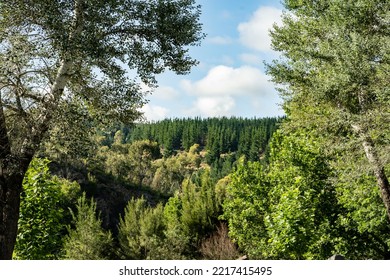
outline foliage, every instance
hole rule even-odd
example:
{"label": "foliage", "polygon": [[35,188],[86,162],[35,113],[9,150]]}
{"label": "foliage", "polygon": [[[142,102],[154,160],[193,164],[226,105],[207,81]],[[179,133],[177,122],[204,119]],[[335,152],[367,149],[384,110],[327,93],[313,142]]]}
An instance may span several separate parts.
{"label": "foliage", "polygon": [[137,141],[130,144],[123,144],[121,138],[121,133],[119,130],[116,134],[117,141],[112,145],[111,149],[105,146],[101,147],[99,153],[101,160],[104,160],[104,169],[119,179],[128,181],[131,184],[142,186],[143,185],[150,185],[153,178],[154,170],[152,167],[152,162],[161,157],[160,150],[158,143],[147,140]]}
{"label": "foliage", "polygon": [[196,243],[213,230],[219,214],[219,206],[216,201],[214,186],[211,184],[209,174],[206,168],[201,174],[198,182],[192,182],[189,178],[183,181],[182,191],[179,195],[181,202],[181,215],[180,220],[182,224],[182,228],[185,235],[192,237],[194,244],[199,245]]}
{"label": "foliage", "polygon": [[201,171],[197,178],[187,179],[183,180],[183,185],[181,191],[176,193],[175,196],[170,198],[164,209],[167,225],[167,230],[166,232],[169,242],[173,242],[173,247],[177,248],[178,253],[190,259],[200,257],[200,248],[202,240],[212,234],[218,221],[218,218],[221,213],[221,207],[216,198],[214,186],[210,183],[209,171],[206,169]]}
{"label": "foliage", "polygon": [[145,139],[152,139],[160,144],[163,148],[170,151],[166,156],[172,155],[173,151],[182,150],[188,151],[193,144],[199,144],[201,149],[204,148],[208,151],[207,160],[209,165],[219,158],[221,154],[233,152],[238,152],[237,159],[243,155],[253,160],[257,160],[265,149],[269,139],[276,128],[281,119],[279,118],[246,119],[233,117],[229,118],[224,117],[222,118],[209,118],[203,119],[199,118],[191,119],[168,119],[154,123],[140,124],[129,130],[126,136],[129,142]]}
{"label": "foliage", "polygon": [[[204,38],[199,21],[200,7],[192,0],[169,1],[165,0],[141,1],[125,0],[117,1],[85,0],[67,1],[29,1],[1,1],[0,18],[0,86],[1,90],[0,105],[0,164],[2,168],[0,190],[0,258],[11,259],[17,231],[19,199],[23,177],[31,160],[41,148],[49,133],[50,139],[70,139],[57,130],[62,129],[61,122],[81,121],[76,116],[87,116],[97,123],[110,123],[116,121],[131,123],[141,118],[142,114],[139,110],[145,103],[145,91],[141,91],[141,81],[152,89],[156,86],[155,76],[168,69],[178,74],[186,74],[198,62],[189,56],[187,47],[197,45]],[[73,147],[66,145],[64,150],[52,143],[50,149],[62,153],[66,150],[71,151]],[[130,68],[136,74],[131,78],[127,75]],[[84,133],[83,129],[68,132]],[[86,123],[81,128],[91,128]]]}
{"label": "foliage", "polygon": [[[171,195],[181,188],[183,180],[190,177],[195,173],[205,168],[211,167],[210,176],[213,182],[228,175],[235,167],[237,159],[243,155],[248,159],[260,160],[264,162],[267,156],[268,142],[272,134],[280,122],[279,118],[250,119],[234,118],[219,118],[197,119],[180,119],[168,120],[147,124],[140,124],[136,126],[115,125],[106,132],[99,131],[99,151],[94,161],[99,165],[101,170],[107,171],[119,179],[134,185],[150,186],[154,190]],[[189,141],[199,141],[191,143]],[[167,153],[167,149],[172,152]]]}
{"label": "foliage", "polygon": [[120,219],[118,238],[121,250],[121,257],[127,259],[158,259],[162,258],[160,250],[163,245],[164,233],[165,226],[163,214],[163,208],[161,204],[158,205],[154,208],[148,207],[145,198],[135,200],[135,199],[130,200],[125,210],[124,217]]}
{"label": "foliage", "polygon": [[130,144],[128,154],[128,160],[130,168],[130,175],[129,173],[130,181],[140,185],[151,185],[152,177],[153,179],[154,170],[152,167],[152,162],[157,159],[161,157],[160,150],[158,143],[147,140],[142,141],[138,141]]}
{"label": "foliage", "polygon": [[[117,125],[112,127],[112,132],[108,133],[100,131],[99,152],[96,158],[97,162],[105,162],[100,168],[110,173],[120,180],[139,186],[148,186],[159,192],[171,195],[181,188],[183,180],[189,178],[198,171],[211,166],[210,176],[213,183],[229,174],[234,169],[238,157],[244,155],[247,159],[262,160],[264,163],[269,139],[280,122],[279,118],[250,119],[234,118],[219,118],[197,119],[182,119],[166,120],[154,123],[133,126]],[[199,143],[193,142],[190,146],[190,141],[199,141]],[[166,149],[173,152],[167,154]],[[190,136],[194,133],[198,136]]]}
{"label": "foliage", "polygon": [[166,239],[165,248],[169,250],[167,250],[166,259],[187,259],[193,257],[193,252],[189,249],[190,245],[191,237],[183,233],[183,225],[180,220],[182,211],[182,203],[179,195],[175,195],[169,199],[164,208],[164,216],[166,224],[166,228],[165,233]]}
{"label": "foliage", "polygon": [[289,135],[275,135],[271,152],[270,170],[268,174],[272,188],[268,196],[271,202],[268,215],[265,222],[268,230],[270,251],[267,253],[273,258],[298,259],[325,259],[332,255],[334,248],[331,240],[338,237],[336,220],[343,208],[337,202],[334,186],[330,184],[328,178],[332,175],[332,171],[328,164],[328,160],[321,149],[320,141],[316,141],[308,132],[304,131]]}
{"label": "foliage", "polygon": [[[380,195],[390,217],[390,184],[384,168],[390,161],[388,154],[390,130],[387,124],[390,120],[390,104],[388,82],[390,65],[389,59],[389,3],[378,0],[346,1],[302,1],[284,1],[289,12],[284,14],[282,26],[275,26],[271,32],[273,48],[283,54],[281,58],[268,65],[268,72],[276,83],[281,84],[280,91],[285,99],[284,106],[291,121],[289,126],[292,131],[297,128],[305,128],[320,137],[326,139],[326,152],[337,155],[341,161],[355,155],[359,161],[364,151],[369,172],[376,177]],[[356,156],[356,150],[362,151]]]}
{"label": "foliage", "polygon": [[[333,164],[337,171],[337,177],[331,179],[335,186],[338,200],[343,206],[345,210],[338,218],[338,223],[345,228],[344,239],[338,245],[337,251],[354,259],[370,258],[375,259],[388,259],[390,256],[390,238],[388,234],[390,226],[380,195],[375,178],[368,167],[364,155],[356,155],[342,156]],[[348,242],[352,237],[354,242]]]}
{"label": "foliage", "polygon": [[228,235],[228,230],[227,225],[223,223],[218,226],[216,231],[208,238],[203,241],[200,247],[200,251],[205,259],[216,260],[233,260],[237,259],[240,255],[236,245],[232,242]]}
{"label": "foliage", "polygon": [[[69,196],[61,191],[61,186],[50,174],[48,168],[49,160],[36,158],[31,163],[23,182],[24,191],[21,199],[21,203],[19,223],[19,231],[14,253],[17,259],[55,259],[60,256],[62,247],[62,240],[66,225],[63,220],[66,215],[64,206],[65,198]],[[73,186],[68,189],[73,191]]]}
{"label": "foliage", "polygon": [[232,174],[230,183],[227,188],[226,198],[223,205],[223,218],[228,221],[229,229],[229,234],[233,240],[238,244],[241,249],[249,254],[250,258],[264,258],[262,252],[266,253],[265,249],[267,248],[268,238],[267,229],[265,223],[265,217],[269,211],[270,203],[268,196],[270,187],[268,178],[263,170],[263,166],[257,162],[249,162],[245,164],[241,162],[236,171]]}
{"label": "foliage", "polygon": [[156,169],[151,186],[154,189],[167,194],[172,195],[181,188],[182,183],[185,178],[189,178],[192,174],[196,173],[201,167],[201,163],[202,159],[200,155],[199,146],[198,144],[194,144],[188,152],[180,152],[175,156],[171,156],[167,158],[163,158],[155,161],[152,166]]}
{"label": "foliage", "polygon": [[198,182],[192,182],[188,179],[184,180],[182,189],[169,199],[165,206],[159,204],[155,207],[151,207],[144,198],[130,200],[120,221],[118,238],[121,250],[120,249],[121,258],[132,259],[178,259],[195,258],[200,256],[199,248],[200,250],[201,241],[213,232],[220,213],[220,209],[215,198],[214,186],[210,184],[208,172],[204,171],[200,177]]}
{"label": "foliage", "polygon": [[[268,259],[325,259],[336,253],[342,254],[349,259],[387,258],[389,251],[388,225],[385,212],[380,207],[380,200],[372,186],[375,182],[372,177],[362,177],[352,185],[351,179],[345,180],[339,174],[343,172],[348,175],[348,170],[334,170],[329,157],[324,154],[322,140],[316,138],[308,131],[304,130],[286,134],[282,129],[274,135],[271,147],[270,165],[266,170],[258,163],[242,163],[231,177],[231,181],[227,188],[223,217],[228,220],[230,235],[251,258]],[[351,163],[344,163],[347,167],[351,168]],[[281,128],[288,127],[287,121]]]}
{"label": "foliage", "polygon": [[61,111],[66,113],[61,114],[57,119],[56,124],[53,125],[40,148],[38,154],[42,155],[57,163],[68,168],[80,167],[85,160],[92,157],[97,148],[97,141],[94,141],[93,137],[98,125],[81,102],[76,100],[70,100],[64,104],[61,104]]}
{"label": "foliage", "polygon": [[[204,37],[199,21],[200,7],[190,0],[170,1],[95,1],[77,1],[65,3],[57,1],[43,1],[27,4],[23,1],[6,2],[2,4],[1,31],[1,39],[15,45],[14,51],[30,50],[23,60],[20,52],[16,53],[18,62],[27,62],[32,59],[37,58],[49,63],[35,64],[41,69],[34,69],[29,77],[20,76],[27,80],[33,76],[36,84],[39,77],[44,83],[49,82],[47,78],[57,74],[55,62],[69,63],[67,71],[70,75],[68,89],[82,97],[89,97],[89,105],[94,106],[95,113],[100,112],[115,118],[125,113],[132,115],[141,101],[136,83],[126,78],[124,68],[118,63],[119,61],[133,69],[137,69],[138,75],[145,83],[151,85],[155,84],[154,76],[168,68],[181,74],[186,73],[196,62],[188,56],[186,46],[195,45]],[[99,79],[92,74],[92,68],[98,69],[103,78]],[[89,82],[90,77],[95,81],[95,86]],[[10,59],[5,60],[11,63]]]}
{"label": "foliage", "polygon": [[99,217],[96,217],[96,203],[92,198],[89,202],[86,197],[84,192],[83,195],[78,199],[77,208],[77,213],[75,214],[72,212],[74,228],[68,228],[69,233],[64,242],[64,258],[74,260],[90,260],[111,259],[113,240],[110,232],[105,232],[101,227],[101,221]]}

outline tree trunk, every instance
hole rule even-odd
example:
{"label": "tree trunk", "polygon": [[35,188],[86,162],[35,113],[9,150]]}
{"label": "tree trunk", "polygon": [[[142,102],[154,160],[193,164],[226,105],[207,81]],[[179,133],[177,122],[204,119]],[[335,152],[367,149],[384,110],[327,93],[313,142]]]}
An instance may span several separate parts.
{"label": "tree trunk", "polygon": [[385,173],[384,166],[380,164],[379,158],[378,158],[372,142],[371,139],[367,139],[363,141],[363,147],[367,158],[371,165],[372,165],[375,176],[377,180],[377,183],[379,187],[381,192],[381,196],[386,208],[389,219],[390,219],[390,186],[389,181]]}
{"label": "tree trunk", "polygon": [[385,206],[389,220],[390,218],[390,184],[388,179],[385,173],[384,167],[380,160],[375,148],[375,146],[371,138],[364,132],[360,126],[356,125],[352,125],[353,130],[361,137],[362,141],[362,145],[366,156],[369,162],[372,167],[375,176],[381,193],[381,197]]}
{"label": "tree trunk", "polygon": [[20,200],[20,196],[22,189],[22,183],[24,175],[20,173],[12,176],[6,176],[3,173],[0,177],[0,260],[7,260],[12,259],[13,251],[16,240],[18,224],[19,214]]}
{"label": "tree trunk", "polygon": [[11,149],[11,144],[8,135],[2,101],[0,94],[0,260],[12,259],[13,251],[16,240],[18,225],[20,201],[20,195],[22,191],[22,187],[23,179],[32,158],[32,154],[28,155],[26,153],[23,157],[12,154]]}

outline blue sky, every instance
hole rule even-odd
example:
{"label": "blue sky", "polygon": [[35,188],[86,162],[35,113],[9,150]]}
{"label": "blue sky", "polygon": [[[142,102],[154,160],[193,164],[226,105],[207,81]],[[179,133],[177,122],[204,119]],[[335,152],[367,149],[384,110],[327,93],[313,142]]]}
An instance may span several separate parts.
{"label": "blue sky", "polygon": [[166,118],[185,117],[212,117],[225,116],[262,117],[284,115],[279,105],[281,101],[273,85],[265,74],[263,61],[270,61],[278,55],[270,49],[270,39],[267,32],[274,22],[279,24],[282,11],[282,6],[278,0],[273,1],[259,0],[197,0],[202,7],[201,21],[203,25],[203,30],[207,35],[200,47],[190,48],[190,55],[199,61],[199,65],[194,67],[190,74],[182,76],[167,72],[157,77],[159,86],[152,95],[146,97],[149,101],[142,109],[147,120],[154,121]]}

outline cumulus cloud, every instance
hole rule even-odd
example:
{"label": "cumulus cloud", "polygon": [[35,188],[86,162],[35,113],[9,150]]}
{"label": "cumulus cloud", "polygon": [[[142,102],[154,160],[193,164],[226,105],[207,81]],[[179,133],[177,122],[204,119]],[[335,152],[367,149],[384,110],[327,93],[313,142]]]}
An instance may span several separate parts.
{"label": "cumulus cloud", "polygon": [[161,86],[156,89],[153,94],[156,98],[163,100],[173,100],[179,96],[179,92],[174,88],[169,86]]}
{"label": "cumulus cloud", "polygon": [[245,63],[245,64],[249,64],[256,65],[262,64],[262,61],[260,56],[255,54],[249,53],[244,53],[239,56],[241,61]]}
{"label": "cumulus cloud", "polygon": [[211,69],[205,77],[198,81],[194,82],[187,80],[182,81],[182,86],[186,91],[192,95],[205,96],[237,96],[255,94],[265,94],[271,90],[272,86],[268,80],[268,77],[257,68],[249,66],[244,66],[237,68],[230,67],[222,65],[220,65]]}
{"label": "cumulus cloud", "polygon": [[268,81],[268,77],[257,68],[250,66],[244,66],[236,68],[220,65],[209,70],[205,77],[197,81],[183,80],[181,86],[190,96],[194,96],[196,99],[193,104],[192,108],[188,110],[188,114],[193,115],[200,115],[205,117],[228,116],[234,115],[238,108],[245,110],[244,106],[249,110],[256,109],[253,104],[253,100],[259,100],[263,103],[269,96],[273,96],[275,93],[272,83]]}
{"label": "cumulus cloud", "polygon": [[228,96],[225,97],[219,96],[215,97],[199,97],[194,104],[193,108],[189,111],[191,115],[200,115],[204,117],[214,117],[229,116],[234,115],[232,111],[235,106],[235,101],[232,97]]}
{"label": "cumulus cloud", "polygon": [[244,45],[252,49],[259,51],[271,51],[271,40],[269,36],[269,31],[274,23],[280,24],[281,20],[282,10],[272,7],[260,7],[252,16],[248,22],[244,22],[238,25],[238,29],[240,36],[240,42]]}
{"label": "cumulus cloud", "polygon": [[144,117],[149,121],[156,121],[165,119],[168,115],[170,111],[170,110],[164,107],[154,105],[146,104],[141,108],[141,113],[142,111],[144,113]]}

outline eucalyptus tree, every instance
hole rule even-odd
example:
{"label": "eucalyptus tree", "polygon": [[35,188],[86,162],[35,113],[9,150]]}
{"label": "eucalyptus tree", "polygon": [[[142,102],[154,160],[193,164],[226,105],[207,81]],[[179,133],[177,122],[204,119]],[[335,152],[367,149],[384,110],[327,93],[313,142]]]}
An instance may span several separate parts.
{"label": "eucalyptus tree", "polygon": [[375,176],[387,214],[390,219],[390,186],[388,176],[385,171],[385,166],[390,162],[389,156],[390,90],[388,86],[390,69],[390,2],[379,0],[329,0],[323,1],[301,0],[284,0],[288,12],[284,13],[282,25],[274,27],[271,32],[273,48],[281,53],[281,58],[268,65],[268,72],[276,83],[280,84],[280,90],[285,99],[285,108],[289,115],[292,125],[310,127],[333,140],[333,147],[344,148],[348,146],[359,149],[361,155],[365,155],[370,172]]}
{"label": "eucalyptus tree", "polygon": [[[67,113],[65,104],[72,102],[89,114],[99,119],[114,119],[130,122],[140,117],[141,113],[137,109],[145,103],[144,96],[140,88],[140,81],[152,87],[156,85],[155,75],[169,69],[179,74],[186,74],[197,62],[189,56],[188,46],[198,45],[204,35],[201,31],[200,16],[200,7],[192,0],[76,0],[69,1],[55,0],[25,1],[21,0],[0,1],[0,259],[11,259],[16,236],[22,181],[29,164],[47,134],[61,116]],[[130,71],[135,74],[132,79],[127,75]]]}

